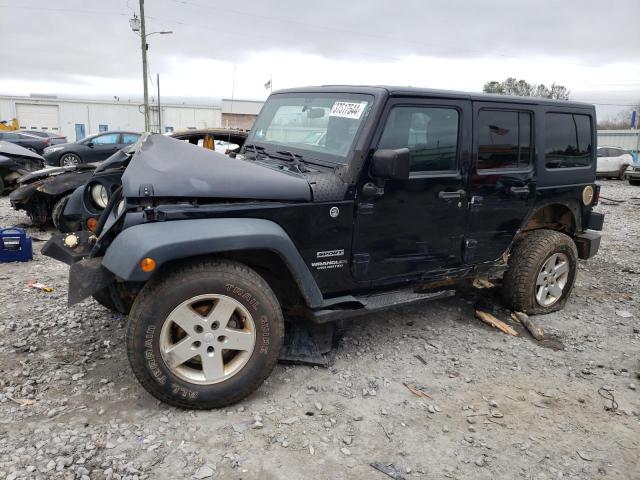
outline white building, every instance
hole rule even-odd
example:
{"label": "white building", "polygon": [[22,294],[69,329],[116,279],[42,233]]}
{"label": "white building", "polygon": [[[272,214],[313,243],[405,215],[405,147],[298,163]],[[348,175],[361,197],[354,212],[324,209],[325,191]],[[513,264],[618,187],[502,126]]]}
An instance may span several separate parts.
{"label": "white building", "polygon": [[[0,120],[10,120],[16,117],[21,128],[52,131],[66,136],[69,141],[75,141],[97,132],[113,130],[125,130],[139,132],[144,131],[144,118],[141,104],[136,101],[76,99],[59,97],[48,95],[33,95],[26,97],[0,95]],[[263,102],[239,100],[229,101],[223,100],[222,105],[178,103],[162,103],[161,127],[158,126],[157,107],[151,106],[151,130],[165,132],[187,129],[224,127],[249,129]],[[223,115],[230,113],[225,118],[223,123]]]}
{"label": "white building", "polygon": [[598,146],[609,146],[621,148],[632,152],[636,152],[640,143],[640,129],[629,129],[625,130],[597,130],[597,140]]}

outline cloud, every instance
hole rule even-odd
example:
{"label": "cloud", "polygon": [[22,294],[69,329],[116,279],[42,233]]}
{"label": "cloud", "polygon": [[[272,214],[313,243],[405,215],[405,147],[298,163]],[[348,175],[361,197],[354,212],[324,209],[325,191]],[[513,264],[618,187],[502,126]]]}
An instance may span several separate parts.
{"label": "cloud", "polygon": [[[583,0],[575,3],[547,0],[508,2],[501,0],[428,2],[421,0],[408,0],[393,3],[380,0],[266,1],[245,0],[241,3],[223,3],[204,0],[146,0],[147,31],[174,30],[174,35],[149,36],[150,73],[160,72],[166,95],[215,97],[230,96],[236,64],[235,89],[236,96],[265,97],[263,84],[273,73],[275,87],[327,83],[394,84],[477,90],[488,80],[517,76],[538,83],[561,82],[575,92],[622,91],[640,97],[640,58],[638,21],[640,4],[637,0]],[[12,47],[0,50],[0,91],[25,94],[29,91],[113,95],[137,94],[140,89],[140,39],[130,31],[128,19],[138,7],[137,0],[113,0],[109,2],[71,0],[64,2],[37,0],[24,4],[0,0],[0,31]]]}

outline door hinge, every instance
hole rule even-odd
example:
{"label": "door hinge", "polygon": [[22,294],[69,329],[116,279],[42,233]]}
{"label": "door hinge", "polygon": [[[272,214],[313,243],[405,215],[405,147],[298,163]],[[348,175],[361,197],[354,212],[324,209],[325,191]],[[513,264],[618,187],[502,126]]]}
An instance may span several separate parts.
{"label": "door hinge", "polygon": [[352,271],[353,275],[357,278],[366,275],[370,261],[370,254],[366,253],[353,253],[351,261],[352,263]]}
{"label": "door hinge", "polygon": [[357,209],[359,214],[364,215],[373,214],[374,210],[374,203],[364,202],[362,202],[358,204]]}

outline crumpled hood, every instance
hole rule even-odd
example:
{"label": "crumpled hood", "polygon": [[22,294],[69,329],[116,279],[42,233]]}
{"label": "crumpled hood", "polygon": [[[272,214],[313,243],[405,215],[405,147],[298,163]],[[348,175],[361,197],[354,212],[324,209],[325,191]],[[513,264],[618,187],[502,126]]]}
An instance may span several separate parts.
{"label": "crumpled hood", "polygon": [[150,135],[143,142],[132,158],[122,177],[123,193],[126,198],[146,197],[219,198],[257,200],[311,201],[311,189],[308,181],[301,175],[287,171],[270,168],[253,161],[236,159],[178,140],[160,135]]}
{"label": "crumpled hood", "polygon": [[18,179],[18,184],[27,184],[44,178],[51,177],[69,172],[78,171],[92,170],[96,168],[96,164],[79,164],[81,165],[60,167],[47,168],[31,172],[31,173],[24,175]]}
{"label": "crumpled hood", "polygon": [[6,141],[0,140],[0,156],[9,157],[9,158],[16,157],[26,157],[40,160],[44,162],[44,158],[40,155],[19,145]]}

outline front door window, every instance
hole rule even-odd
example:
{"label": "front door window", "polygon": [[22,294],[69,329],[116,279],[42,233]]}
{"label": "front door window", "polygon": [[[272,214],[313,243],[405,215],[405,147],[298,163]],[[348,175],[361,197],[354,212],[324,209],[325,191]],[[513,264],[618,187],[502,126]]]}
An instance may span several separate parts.
{"label": "front door window", "polygon": [[454,108],[432,107],[400,106],[394,108],[389,116],[379,144],[379,148],[390,149],[409,148],[411,155],[411,172],[447,172],[456,171],[458,138],[459,112]]}

